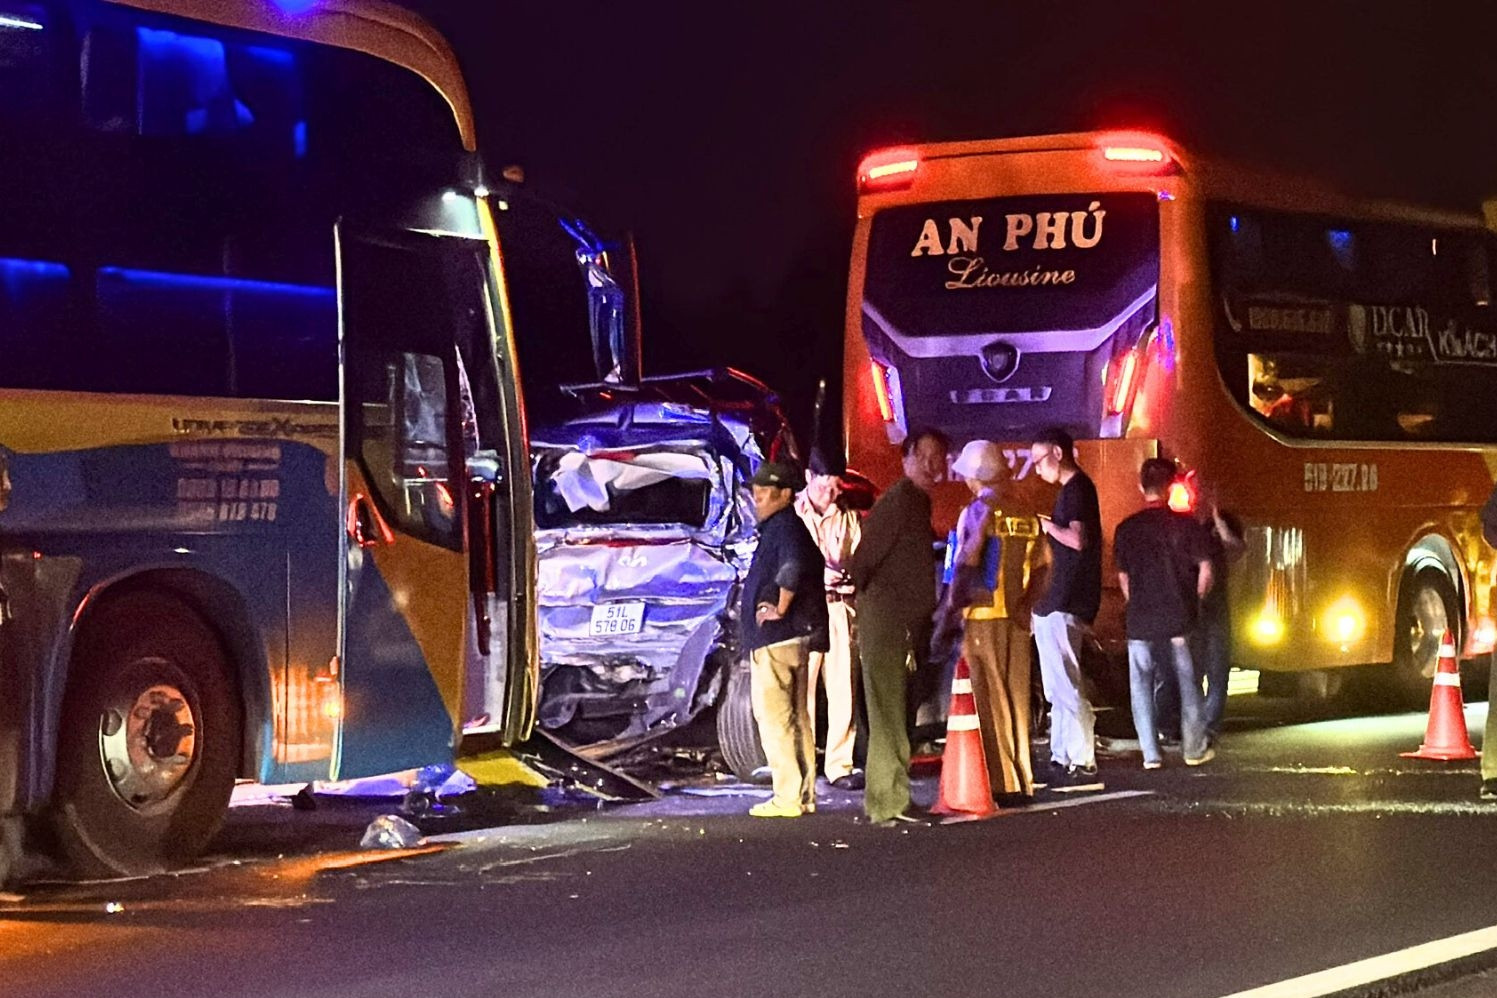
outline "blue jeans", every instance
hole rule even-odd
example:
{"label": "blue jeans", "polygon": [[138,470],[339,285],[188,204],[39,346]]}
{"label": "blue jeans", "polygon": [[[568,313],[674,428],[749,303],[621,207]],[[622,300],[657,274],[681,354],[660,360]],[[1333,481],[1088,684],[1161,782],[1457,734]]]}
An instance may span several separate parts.
{"label": "blue jeans", "polygon": [[1196,648],[1206,685],[1205,702],[1205,724],[1208,738],[1214,740],[1219,737],[1226,704],[1228,679],[1231,666],[1229,617],[1224,608],[1220,613],[1202,615],[1196,636]]}
{"label": "blue jeans", "polygon": [[1205,715],[1203,698],[1191,651],[1191,642],[1185,636],[1165,640],[1128,640],[1130,675],[1130,698],[1134,721],[1145,763],[1162,762],[1155,717],[1155,669],[1162,666],[1173,674],[1165,679],[1172,679],[1179,695],[1183,749],[1186,759],[1198,759],[1206,750]]}

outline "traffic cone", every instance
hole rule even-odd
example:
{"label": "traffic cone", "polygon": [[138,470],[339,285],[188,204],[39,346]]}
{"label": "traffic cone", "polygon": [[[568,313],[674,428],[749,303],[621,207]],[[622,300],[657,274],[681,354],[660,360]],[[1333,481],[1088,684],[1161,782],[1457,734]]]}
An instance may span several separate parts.
{"label": "traffic cone", "polygon": [[965,656],[957,660],[948,715],[947,735],[942,758],[938,801],[933,809],[935,813],[981,817],[996,813],[986,766],[969,669]]}
{"label": "traffic cone", "polygon": [[1470,743],[1464,717],[1464,706],[1452,633],[1447,629],[1441,639],[1437,669],[1433,682],[1430,710],[1424,742],[1416,752],[1399,753],[1402,757],[1446,761],[1476,759],[1478,754]]}

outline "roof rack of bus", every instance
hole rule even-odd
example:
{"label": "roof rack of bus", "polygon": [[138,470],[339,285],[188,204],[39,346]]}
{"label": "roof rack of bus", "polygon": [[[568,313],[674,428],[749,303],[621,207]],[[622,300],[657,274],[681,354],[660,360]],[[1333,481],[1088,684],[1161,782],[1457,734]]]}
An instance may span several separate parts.
{"label": "roof rack of bus", "polygon": [[477,146],[470,97],[453,50],[443,35],[417,13],[386,0],[175,0],[107,0],[116,5],[358,51],[404,67],[422,77],[440,93],[454,113],[465,148],[472,152]]}

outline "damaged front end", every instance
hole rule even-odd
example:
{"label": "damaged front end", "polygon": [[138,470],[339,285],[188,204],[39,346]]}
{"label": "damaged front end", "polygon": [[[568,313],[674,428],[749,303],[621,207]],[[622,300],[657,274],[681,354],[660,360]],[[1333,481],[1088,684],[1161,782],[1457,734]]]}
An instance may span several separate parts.
{"label": "damaged front end", "polygon": [[626,405],[601,424],[595,419],[538,435],[534,446],[539,558],[538,590],[543,687],[538,721],[556,737],[596,758],[605,758],[687,724],[717,700],[736,654],[738,593],[756,542],[755,523],[746,481],[760,457],[747,428],[704,411],[680,407]]}

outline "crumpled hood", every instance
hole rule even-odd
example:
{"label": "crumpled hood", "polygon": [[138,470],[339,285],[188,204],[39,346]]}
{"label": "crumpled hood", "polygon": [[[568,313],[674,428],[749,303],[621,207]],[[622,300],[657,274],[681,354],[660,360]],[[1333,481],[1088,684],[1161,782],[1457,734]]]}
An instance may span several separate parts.
{"label": "crumpled hood", "polygon": [[741,571],[700,545],[687,541],[656,544],[592,544],[543,546],[539,559],[538,602],[543,607],[574,605],[591,606],[619,598],[705,601],[729,590]]}

